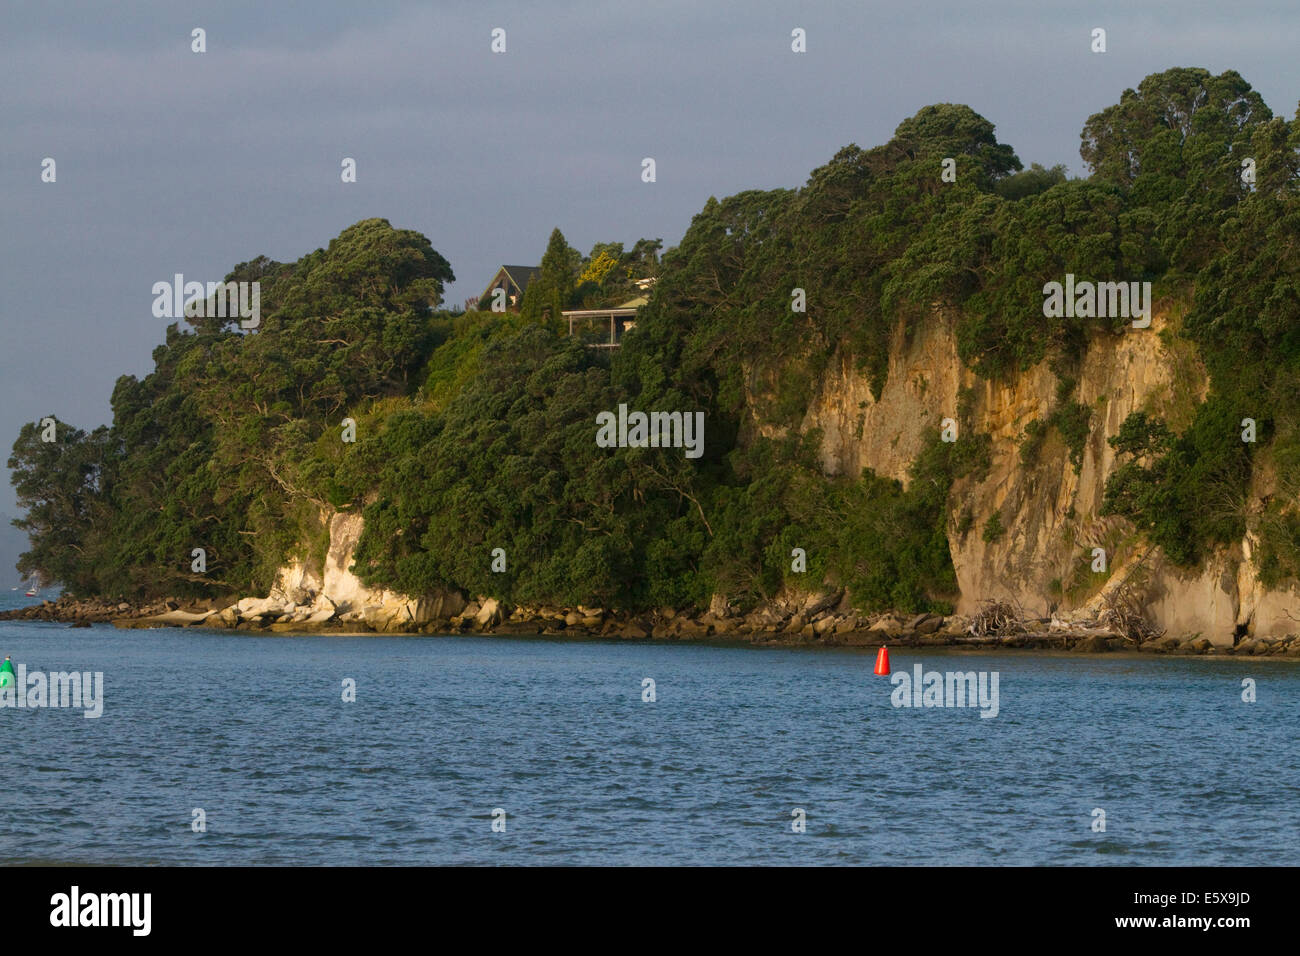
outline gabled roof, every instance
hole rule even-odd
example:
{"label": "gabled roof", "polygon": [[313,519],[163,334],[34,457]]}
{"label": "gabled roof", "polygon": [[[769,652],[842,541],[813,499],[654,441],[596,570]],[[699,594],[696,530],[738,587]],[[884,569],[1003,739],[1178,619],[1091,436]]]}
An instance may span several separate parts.
{"label": "gabled roof", "polygon": [[[480,298],[489,295],[495,288],[499,287],[503,276],[508,284],[516,289],[520,300],[527,287],[532,280],[540,271],[540,266],[503,265],[496,272]],[[510,297],[514,300],[514,293]]]}
{"label": "gabled roof", "polygon": [[503,265],[501,271],[505,272],[511,280],[519,289],[521,293],[525,291],[528,284],[540,271],[540,265],[536,266]]}

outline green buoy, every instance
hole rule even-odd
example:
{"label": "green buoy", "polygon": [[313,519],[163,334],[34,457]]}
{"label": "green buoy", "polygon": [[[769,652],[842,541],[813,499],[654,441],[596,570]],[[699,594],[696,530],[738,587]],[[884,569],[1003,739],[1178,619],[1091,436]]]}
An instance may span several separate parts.
{"label": "green buoy", "polygon": [[2,663],[0,663],[0,687],[12,686],[15,682],[14,672],[9,658],[7,655]]}

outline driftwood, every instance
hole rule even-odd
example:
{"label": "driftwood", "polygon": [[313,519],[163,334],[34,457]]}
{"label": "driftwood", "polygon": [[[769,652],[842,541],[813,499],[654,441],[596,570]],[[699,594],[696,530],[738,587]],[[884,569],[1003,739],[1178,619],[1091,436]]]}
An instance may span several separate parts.
{"label": "driftwood", "polygon": [[1139,645],[1162,636],[1165,632],[1150,622],[1145,615],[1145,604],[1138,590],[1126,579],[1106,595],[1101,612],[1098,616],[1098,623],[1133,643]]}
{"label": "driftwood", "polygon": [[1025,616],[1019,608],[1008,602],[986,599],[979,610],[974,615],[968,628],[969,633],[977,638],[994,637],[1003,637],[1027,633],[1028,629],[1025,625]]}

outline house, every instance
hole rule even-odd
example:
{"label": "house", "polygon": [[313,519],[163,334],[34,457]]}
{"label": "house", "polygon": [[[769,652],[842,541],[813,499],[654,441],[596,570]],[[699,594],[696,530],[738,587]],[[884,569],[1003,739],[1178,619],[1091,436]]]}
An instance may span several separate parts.
{"label": "house", "polygon": [[615,307],[604,309],[563,311],[562,315],[568,322],[569,336],[579,335],[592,348],[618,348],[624,333],[635,326],[635,315],[640,306],[647,304],[646,296],[640,296]]}
{"label": "house", "polygon": [[490,309],[497,289],[505,290],[504,303],[507,310],[516,312],[520,308],[524,292],[529,284],[540,272],[540,266],[503,265],[490,282],[479,300],[482,304],[486,298],[486,307]]}

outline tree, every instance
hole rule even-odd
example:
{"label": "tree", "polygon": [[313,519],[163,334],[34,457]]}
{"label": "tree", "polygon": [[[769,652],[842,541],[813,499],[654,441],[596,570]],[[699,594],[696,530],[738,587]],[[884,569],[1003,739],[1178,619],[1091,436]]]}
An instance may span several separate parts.
{"label": "tree", "polygon": [[543,257],[538,275],[534,276],[525,291],[521,309],[522,316],[528,321],[538,323],[548,318],[558,328],[562,311],[569,308],[575,287],[575,262],[580,262],[581,256],[570,247],[559,229],[555,228],[550,237],[546,252]]}
{"label": "tree", "polygon": [[15,442],[8,463],[19,506],[25,510],[25,517],[13,520],[14,525],[28,534],[32,548],[21,556],[17,568],[24,574],[35,574],[47,583],[62,582],[73,593],[92,593],[97,590],[96,575],[105,509],[104,467],[112,445],[108,428],[102,426],[90,433],[70,426],[54,417],[56,441],[43,441],[45,429],[40,423],[26,423]]}

